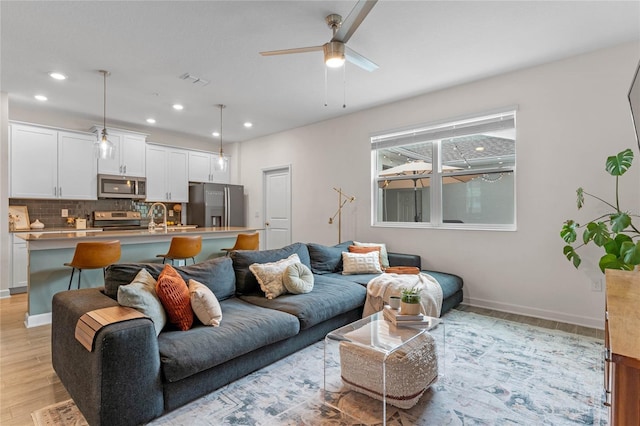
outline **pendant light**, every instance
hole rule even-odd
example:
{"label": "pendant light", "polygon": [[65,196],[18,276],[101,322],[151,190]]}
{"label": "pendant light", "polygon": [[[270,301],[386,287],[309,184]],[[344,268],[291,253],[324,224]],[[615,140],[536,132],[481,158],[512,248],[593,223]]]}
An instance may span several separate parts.
{"label": "pendant light", "polygon": [[106,79],[110,72],[105,70],[98,71],[103,74],[104,85],[103,98],[104,101],[103,106],[103,127],[101,135],[99,135],[97,140],[95,144],[96,150],[96,154],[99,159],[114,159],[115,153],[115,147],[114,143],[109,140],[106,128]]}
{"label": "pendant light", "polygon": [[226,106],[222,104],[217,104],[220,109],[220,140],[219,157],[214,162],[214,170],[217,172],[226,172],[228,168],[228,157],[224,156],[222,142],[223,144],[223,110]]}

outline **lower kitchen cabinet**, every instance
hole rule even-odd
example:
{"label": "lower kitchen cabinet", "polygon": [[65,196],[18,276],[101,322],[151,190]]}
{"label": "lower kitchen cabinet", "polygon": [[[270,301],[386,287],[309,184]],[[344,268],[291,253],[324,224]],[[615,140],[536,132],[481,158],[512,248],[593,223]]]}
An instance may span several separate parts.
{"label": "lower kitchen cabinet", "polygon": [[27,242],[19,238],[14,234],[11,234],[10,266],[10,282],[9,289],[23,288],[26,290],[28,282],[28,257]]}

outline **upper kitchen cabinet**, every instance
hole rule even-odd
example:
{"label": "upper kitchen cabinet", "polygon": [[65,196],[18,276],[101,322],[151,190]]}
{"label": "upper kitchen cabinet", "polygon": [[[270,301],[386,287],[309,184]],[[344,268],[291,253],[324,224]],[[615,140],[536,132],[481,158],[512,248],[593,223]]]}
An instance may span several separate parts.
{"label": "upper kitchen cabinet", "polygon": [[[132,176],[133,177],[144,177],[146,172],[145,167],[145,160],[146,134],[138,133],[117,129],[113,129],[107,128],[108,139],[114,143],[115,149],[114,159],[98,159],[98,173],[102,174]],[[97,136],[101,135],[102,127],[95,126],[91,129]]]}
{"label": "upper kitchen cabinet", "polygon": [[215,171],[214,164],[217,160],[218,162],[219,154],[215,153],[196,151],[189,151],[189,181],[192,182],[217,183],[230,183],[230,176],[229,169],[223,172]]}
{"label": "upper kitchen cabinet", "polygon": [[43,127],[11,123],[10,129],[10,198],[97,200],[97,162],[94,149],[95,137],[88,133],[72,132]]}
{"label": "upper kitchen cabinet", "polygon": [[146,153],[146,176],[147,194],[146,201],[153,202],[188,202],[188,151],[182,149],[159,145],[147,144]]}

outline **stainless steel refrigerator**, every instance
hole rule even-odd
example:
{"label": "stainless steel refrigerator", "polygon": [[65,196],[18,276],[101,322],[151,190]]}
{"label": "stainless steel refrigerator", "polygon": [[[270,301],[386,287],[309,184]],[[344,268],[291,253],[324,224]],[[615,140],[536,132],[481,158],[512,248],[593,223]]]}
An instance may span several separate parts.
{"label": "stainless steel refrigerator", "polygon": [[244,189],[242,185],[217,184],[207,183],[201,183],[197,184],[191,184],[189,188],[189,203],[187,209],[187,223],[205,227],[245,226]]}

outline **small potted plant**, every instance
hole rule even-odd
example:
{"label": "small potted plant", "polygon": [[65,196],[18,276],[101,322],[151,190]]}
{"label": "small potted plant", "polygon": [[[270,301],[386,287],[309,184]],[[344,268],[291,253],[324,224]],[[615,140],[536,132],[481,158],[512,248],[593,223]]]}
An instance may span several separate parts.
{"label": "small potted plant", "polygon": [[402,295],[401,300],[401,304],[400,313],[403,315],[415,315],[419,314],[421,310],[420,299],[420,290],[418,286],[415,286],[411,288],[403,288],[401,292]]}

